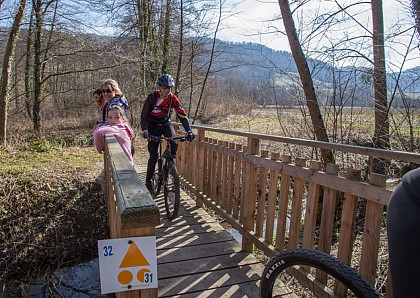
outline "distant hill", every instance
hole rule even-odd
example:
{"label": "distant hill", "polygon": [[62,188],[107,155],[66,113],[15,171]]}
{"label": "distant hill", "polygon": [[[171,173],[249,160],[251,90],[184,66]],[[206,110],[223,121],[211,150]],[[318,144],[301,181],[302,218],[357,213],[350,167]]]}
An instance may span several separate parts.
{"label": "distant hill", "polygon": [[[241,42],[243,43],[226,42],[218,40],[217,45],[218,51],[213,62],[212,67],[218,77],[227,78],[227,77],[240,79],[245,85],[252,86],[257,86],[263,84],[268,84],[275,85],[279,88],[290,88],[299,78],[294,60],[290,52],[282,51],[277,51],[260,44]],[[373,92],[372,87],[372,69],[361,67],[353,67],[333,68],[330,64],[315,60],[309,60],[308,62],[317,91],[321,94],[328,95],[332,91],[334,77],[337,83],[350,89],[352,85],[356,91],[355,99],[360,101],[360,105],[371,105]],[[416,67],[399,73],[391,72],[387,74],[387,81],[388,89],[393,91],[395,89],[397,77],[399,81],[397,91],[402,91],[411,94],[420,93],[420,67]]]}

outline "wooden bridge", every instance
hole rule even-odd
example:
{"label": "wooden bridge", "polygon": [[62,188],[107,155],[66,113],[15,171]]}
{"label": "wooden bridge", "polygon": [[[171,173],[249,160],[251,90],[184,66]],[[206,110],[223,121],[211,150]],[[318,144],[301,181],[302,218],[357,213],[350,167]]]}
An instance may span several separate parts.
{"label": "wooden bridge", "polygon": [[[159,289],[126,292],[117,294],[117,297],[167,297],[171,296],[210,297],[258,297],[258,282],[263,269],[261,264],[250,254],[255,247],[269,257],[286,248],[302,247],[319,250],[333,255],[356,268],[367,280],[390,293],[390,283],[385,280],[377,280],[378,272],[387,270],[387,258],[378,253],[387,250],[384,225],[384,209],[393,190],[386,189],[386,177],[366,170],[366,162],[373,157],[420,164],[420,154],[409,153],[272,136],[196,126],[198,139],[191,143],[180,143],[177,158],[177,164],[183,187],[191,197],[183,195],[182,208],[179,218],[171,222],[164,219],[161,198],[153,201],[136,172],[132,169],[113,137],[107,137],[105,164],[109,204],[109,219],[112,237],[121,237],[157,235],[157,245]],[[242,235],[242,244],[238,244],[203,208],[210,210]],[[320,150],[334,150],[337,164],[323,165],[319,160]],[[356,239],[362,244],[356,255],[353,250]],[[139,168],[141,177],[145,169]],[[358,216],[360,212],[364,213],[363,217]]]}

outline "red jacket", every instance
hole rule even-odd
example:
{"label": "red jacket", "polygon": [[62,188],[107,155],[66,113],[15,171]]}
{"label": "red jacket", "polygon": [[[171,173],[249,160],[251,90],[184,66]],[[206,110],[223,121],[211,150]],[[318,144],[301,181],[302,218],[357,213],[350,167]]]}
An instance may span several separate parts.
{"label": "red jacket", "polygon": [[147,98],[143,106],[141,117],[141,130],[148,130],[150,125],[161,125],[165,124],[170,123],[171,110],[174,108],[177,114],[179,120],[182,124],[186,132],[187,131],[191,130],[189,124],[187,115],[184,109],[181,105],[176,95],[170,93],[167,98],[163,99],[160,98],[160,91],[153,91]]}

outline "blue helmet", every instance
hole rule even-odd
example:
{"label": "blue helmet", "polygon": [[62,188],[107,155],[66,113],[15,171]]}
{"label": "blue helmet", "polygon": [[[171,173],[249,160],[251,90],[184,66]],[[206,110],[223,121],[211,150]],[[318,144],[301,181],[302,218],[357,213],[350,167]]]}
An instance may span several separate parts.
{"label": "blue helmet", "polygon": [[174,80],[172,76],[168,74],[162,74],[158,79],[158,84],[159,86],[170,87],[174,87]]}

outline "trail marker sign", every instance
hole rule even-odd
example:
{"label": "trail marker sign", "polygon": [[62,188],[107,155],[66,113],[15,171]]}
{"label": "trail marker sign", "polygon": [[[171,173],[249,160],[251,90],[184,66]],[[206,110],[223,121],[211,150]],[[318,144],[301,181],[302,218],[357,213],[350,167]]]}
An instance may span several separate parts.
{"label": "trail marker sign", "polygon": [[140,237],[124,238],[101,240],[98,241],[98,247],[101,287],[102,294],[149,288],[158,288],[157,277],[156,236],[147,236],[145,237]]}

